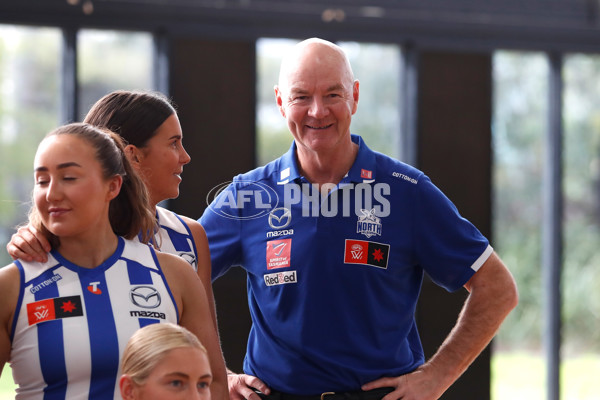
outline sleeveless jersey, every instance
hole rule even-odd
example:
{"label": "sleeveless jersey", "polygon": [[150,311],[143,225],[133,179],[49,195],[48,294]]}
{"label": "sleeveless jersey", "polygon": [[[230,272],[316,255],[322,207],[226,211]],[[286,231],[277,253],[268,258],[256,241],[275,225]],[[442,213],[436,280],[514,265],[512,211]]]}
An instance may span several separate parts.
{"label": "sleeveless jersey", "polygon": [[156,215],[159,227],[159,230],[154,238],[155,243],[161,251],[179,256],[185,260],[197,271],[197,252],[195,242],[191,232],[188,226],[179,215],[167,209],[157,206],[156,209]]}
{"label": "sleeveless jersey", "polygon": [[178,310],[153,249],[148,245],[119,238],[118,247],[114,254],[101,265],[92,269],[82,268],[66,260],[56,251],[51,252],[46,263],[15,261],[21,275],[20,294],[11,331],[12,346],[10,362],[17,388],[17,399],[121,399],[118,382],[120,375],[120,358],[128,340],[136,330],[148,324],[166,322],[178,323]]}

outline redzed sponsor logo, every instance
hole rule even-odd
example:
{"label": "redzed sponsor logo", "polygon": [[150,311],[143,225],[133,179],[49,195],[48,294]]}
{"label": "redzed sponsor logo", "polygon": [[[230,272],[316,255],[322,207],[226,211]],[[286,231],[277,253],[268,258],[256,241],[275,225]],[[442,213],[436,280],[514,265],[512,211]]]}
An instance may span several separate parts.
{"label": "redzed sponsor logo", "polygon": [[390,247],[389,245],[380,243],[360,240],[354,240],[346,239],[345,244],[344,263],[349,264],[371,265],[376,267],[386,269],[388,264],[388,259]]}
{"label": "redzed sponsor logo", "polygon": [[297,283],[297,275],[296,271],[284,271],[286,272],[281,272],[269,274],[264,275],[265,284],[268,286],[273,286],[293,283]]}
{"label": "redzed sponsor logo", "polygon": [[291,263],[291,248],[292,238],[287,238],[289,239],[285,239],[270,241],[267,242],[266,257],[266,261],[267,269],[271,269],[280,268],[290,267]]}
{"label": "redzed sponsor logo", "polygon": [[366,179],[372,179],[372,171],[363,169],[361,169],[361,178]]}

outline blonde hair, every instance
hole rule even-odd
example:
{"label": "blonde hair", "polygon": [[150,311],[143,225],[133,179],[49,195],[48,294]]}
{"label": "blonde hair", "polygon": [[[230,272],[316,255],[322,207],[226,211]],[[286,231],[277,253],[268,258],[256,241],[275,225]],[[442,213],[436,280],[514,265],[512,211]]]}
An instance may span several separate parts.
{"label": "blonde hair", "polygon": [[142,386],[155,367],[169,351],[178,348],[196,348],[207,354],[207,351],[196,336],[184,327],[170,323],[159,323],[146,326],[135,332],[129,340],[125,348],[121,362],[122,374],[128,375],[135,384]]}

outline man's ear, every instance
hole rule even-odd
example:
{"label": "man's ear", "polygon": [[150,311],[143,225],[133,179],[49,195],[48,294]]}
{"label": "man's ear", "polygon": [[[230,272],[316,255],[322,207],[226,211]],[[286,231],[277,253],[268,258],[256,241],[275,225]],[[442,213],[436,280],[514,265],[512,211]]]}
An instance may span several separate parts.
{"label": "man's ear", "polygon": [[359,98],[359,81],[357,80],[355,80],[353,84],[353,103],[352,114],[356,114],[355,113],[357,110]]}
{"label": "man's ear", "polygon": [[285,107],[284,109],[283,105],[282,93],[278,85],[274,87],[275,92],[276,102],[280,112],[283,117],[286,117],[285,111]]}

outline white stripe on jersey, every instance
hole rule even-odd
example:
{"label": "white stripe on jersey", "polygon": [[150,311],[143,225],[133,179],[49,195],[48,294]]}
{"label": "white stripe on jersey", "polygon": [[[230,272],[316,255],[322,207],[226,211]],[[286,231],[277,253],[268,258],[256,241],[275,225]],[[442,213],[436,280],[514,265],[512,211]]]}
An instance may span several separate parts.
{"label": "white stripe on jersey", "polygon": [[[40,352],[42,344],[58,349],[64,344],[64,356],[68,382],[65,399],[88,399],[91,385],[90,379],[93,375],[91,337],[109,337],[108,344],[116,342],[115,356],[121,354],[129,338],[144,322],[178,322],[177,309],[161,270],[156,264],[149,246],[139,243],[120,239],[122,253],[116,252],[105,264],[93,269],[80,268],[64,260],[64,266],[52,256],[45,264],[19,262],[26,283],[21,283],[22,299],[16,314],[18,318],[13,338],[10,361],[15,381],[18,385],[17,399],[42,399],[45,385]],[[84,316],[55,319],[29,324],[27,305],[45,298],[80,296]],[[131,291],[139,286],[147,286],[155,289],[160,297],[160,304],[153,308],[141,307],[132,300]],[[49,337],[38,337],[40,327],[62,326],[62,337],[57,339],[60,343],[48,343]],[[120,372],[118,364],[111,363],[117,376],[108,376],[106,382],[115,382],[110,389],[116,399],[120,397],[118,382]],[[101,330],[92,333],[89,322],[90,317]],[[86,305],[86,297],[96,303],[95,310]],[[97,325],[102,321],[108,321],[109,325]],[[116,331],[106,328],[115,324]],[[56,361],[58,371],[63,363]],[[103,362],[113,359],[109,355]]]}
{"label": "white stripe on jersey", "polygon": [[176,213],[161,207],[156,207],[156,212],[157,218],[160,228],[155,237],[155,241],[160,248],[160,251],[176,255],[186,260],[197,271],[197,250],[193,237],[189,228]]}

